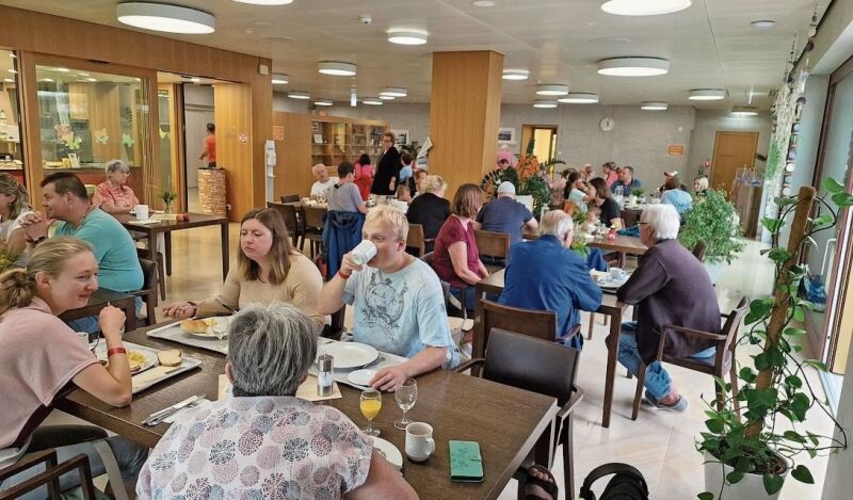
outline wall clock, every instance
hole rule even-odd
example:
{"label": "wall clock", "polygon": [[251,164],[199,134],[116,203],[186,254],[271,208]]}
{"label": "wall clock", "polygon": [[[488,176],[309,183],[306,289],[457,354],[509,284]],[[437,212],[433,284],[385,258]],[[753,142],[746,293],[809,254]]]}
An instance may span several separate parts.
{"label": "wall clock", "polygon": [[599,125],[601,130],[605,132],[612,131],[615,125],[615,120],[611,117],[606,117],[601,118]]}

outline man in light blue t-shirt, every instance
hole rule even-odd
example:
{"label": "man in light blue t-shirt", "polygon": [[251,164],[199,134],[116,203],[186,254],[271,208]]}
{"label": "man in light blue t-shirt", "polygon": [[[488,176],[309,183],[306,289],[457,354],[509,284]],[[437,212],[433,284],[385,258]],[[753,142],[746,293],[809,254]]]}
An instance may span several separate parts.
{"label": "man in light blue t-shirt", "polygon": [[369,213],[363,228],[363,236],[377,246],[377,254],[364,266],[356,265],[351,253],[345,254],[340,270],[322,289],[318,311],[322,314],[331,314],[347,303],[354,308],[354,340],[372,345],[379,350],[410,358],[406,363],[380,370],[369,384],[380,390],[394,390],[407,379],[440,367],[453,368],[459,364],[459,357],[450,333],[442,288],[438,277],[428,265],[405,252],[408,223],[404,214],[392,206],[378,206]]}

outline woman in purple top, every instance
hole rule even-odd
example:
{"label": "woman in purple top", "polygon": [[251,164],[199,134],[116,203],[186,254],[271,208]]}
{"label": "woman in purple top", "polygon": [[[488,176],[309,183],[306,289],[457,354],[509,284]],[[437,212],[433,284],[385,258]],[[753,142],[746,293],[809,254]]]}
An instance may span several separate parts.
{"label": "woman in purple top", "polygon": [[432,265],[440,279],[450,284],[452,294],[463,302],[466,308],[470,311],[474,309],[476,293],[474,285],[489,275],[485,265],[481,262],[474,234],[473,221],[483,204],[483,191],[475,184],[464,184],[458,189],[453,202],[453,213],[442,226],[436,239]]}

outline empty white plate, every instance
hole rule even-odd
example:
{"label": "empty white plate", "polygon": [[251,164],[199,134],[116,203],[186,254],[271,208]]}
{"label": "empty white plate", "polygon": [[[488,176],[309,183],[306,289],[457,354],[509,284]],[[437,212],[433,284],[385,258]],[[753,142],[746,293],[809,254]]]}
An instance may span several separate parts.
{"label": "empty white plate", "polygon": [[377,350],[369,345],[353,342],[333,342],[322,345],[319,350],[319,354],[331,354],[334,358],[333,366],[337,369],[348,369],[359,368],[371,363],[377,359],[379,355]]}
{"label": "empty white plate", "polygon": [[374,446],[385,458],[388,462],[398,468],[402,468],[403,464],[403,457],[398,448],[388,441],[384,439],[373,436]]}
{"label": "empty white plate", "polygon": [[368,369],[360,369],[349,373],[347,377],[350,382],[356,385],[364,387],[368,387],[370,382],[376,374],[378,372],[376,370]]}

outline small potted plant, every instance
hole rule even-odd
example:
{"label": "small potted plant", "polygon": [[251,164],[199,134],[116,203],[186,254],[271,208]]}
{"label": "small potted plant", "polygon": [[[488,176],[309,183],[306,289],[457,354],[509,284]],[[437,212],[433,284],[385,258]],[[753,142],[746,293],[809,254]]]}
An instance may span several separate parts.
{"label": "small potted plant", "polygon": [[636,206],[640,198],[644,196],[645,192],[642,188],[632,188],[630,192],[628,203],[629,206]]}
{"label": "small potted plant", "polygon": [[[805,374],[805,368],[810,366],[825,371],[825,366],[817,360],[801,359],[797,354],[803,349],[797,342],[806,332],[792,323],[805,321],[805,311],[813,305],[797,296],[797,284],[806,271],[799,265],[802,249],[813,242],[812,235],[835,226],[838,212],[822,197],[815,197],[814,187],[803,187],[797,196],[776,198],[780,211],[776,218],[765,218],[761,223],[772,235],[772,247],[765,252],[775,265],[774,296],[752,300],[745,322],[749,327],[738,341],[758,346],[760,353],[752,357],[752,366],[741,366],[737,376],[740,387],[735,397],[730,383],[718,378],[716,383],[725,396],[722,408],[709,404],[705,431],[697,442],[697,449],[705,453],[705,491],[697,496],[702,500],[777,499],[788,472],[796,480],[810,484],[815,481],[807,465],[795,463],[796,458],[804,453],[811,457],[847,448],[846,432],[812,388]],[[833,421],[836,436],[821,436],[810,431],[805,421],[811,410],[823,412]],[[842,185],[830,178],[823,184],[837,209],[853,206],[853,195],[846,193]],[[789,216],[795,212],[786,249],[779,246],[779,235]],[[812,219],[808,216],[816,203],[825,214]],[[743,406],[742,416],[735,405]]]}
{"label": "small potted plant", "polygon": [[173,206],[178,197],[177,193],[174,191],[166,189],[160,193],[159,198],[163,201],[164,205],[164,210],[166,214],[173,214]]}
{"label": "small potted plant", "polygon": [[679,234],[678,239],[685,248],[692,250],[699,241],[704,242],[707,248],[704,264],[711,278],[712,282],[716,283],[724,263],[730,264],[735,257],[745,248],[745,244],[740,240],[742,233],[737,212],[733,204],[727,200],[725,191],[709,189],[703,199],[694,199],[694,206],[684,214],[684,222]]}

